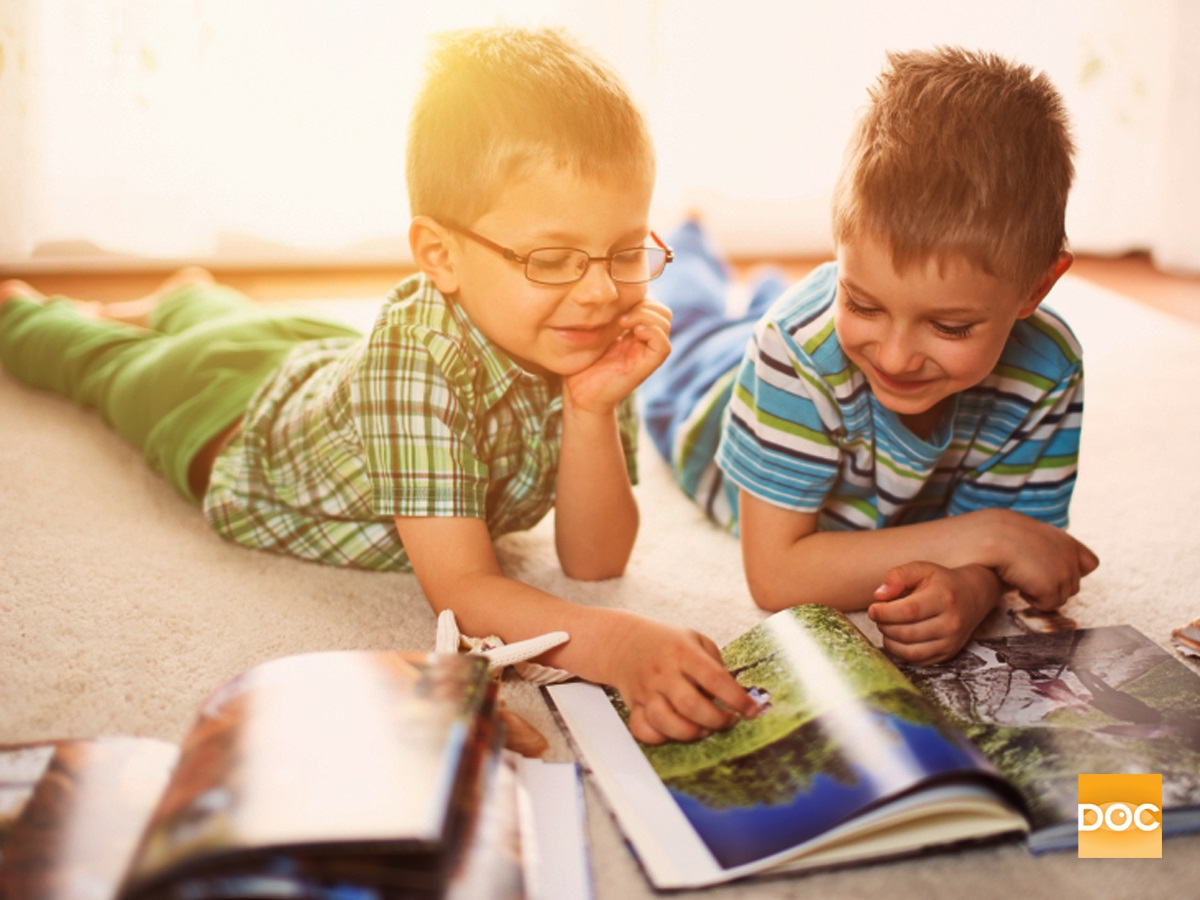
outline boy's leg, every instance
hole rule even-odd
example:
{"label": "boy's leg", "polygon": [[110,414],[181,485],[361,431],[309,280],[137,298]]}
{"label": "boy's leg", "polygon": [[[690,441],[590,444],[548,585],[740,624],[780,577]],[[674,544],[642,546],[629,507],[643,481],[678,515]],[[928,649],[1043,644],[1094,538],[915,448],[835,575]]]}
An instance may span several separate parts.
{"label": "boy's leg", "polygon": [[[155,308],[147,307],[148,329],[96,314],[95,304],[81,304],[64,297],[47,298],[21,282],[7,282],[5,294],[14,297],[0,308],[0,316],[7,312],[0,330],[0,360],[8,372],[30,386],[67,396],[83,407],[98,409],[108,421],[107,402],[113,379],[141,355],[151,352],[152,343],[164,335],[178,334],[202,324],[255,309],[250,300],[234,290],[200,279],[179,280],[178,273],[166,282],[169,291],[130,303],[153,303]],[[29,295],[22,298],[21,287]]]}
{"label": "boy's leg", "polygon": [[750,297],[746,309],[745,316],[756,321],[762,317],[770,307],[786,290],[790,286],[791,282],[783,271],[777,268],[768,268],[757,275],[751,287]]}
{"label": "boy's leg", "polygon": [[96,405],[84,375],[93,366],[119,356],[153,336],[151,332],[97,320],[81,314],[70,300],[60,297],[47,299],[38,295],[28,298],[17,296],[0,306],[0,363],[9,374],[32,387],[60,394],[90,408]]}
{"label": "boy's leg", "polygon": [[29,385],[64,395],[85,407],[96,409],[107,423],[143,452],[151,466],[164,474],[185,497],[200,502],[188,486],[189,463],[210,440],[242,416],[250,396],[297,342],[319,338],[359,336],[355,329],[302,316],[279,315],[253,306],[237,293],[212,285],[197,285],[166,298],[154,324],[176,331],[172,334],[79,316],[68,301],[43,303],[17,298],[0,306],[0,362],[10,374]]}
{"label": "boy's leg", "polygon": [[[165,288],[135,303],[148,304],[145,315],[145,325],[155,331],[170,335],[179,334],[194,327],[228,316],[243,315],[259,308],[250,298],[235,289],[216,283],[205,270],[192,268],[180,271],[165,283]],[[204,277],[188,278],[191,273]]]}
{"label": "boy's leg", "polygon": [[[85,304],[93,317],[151,328],[150,320],[161,303],[165,298],[186,287],[197,285],[215,285],[215,280],[211,273],[202,267],[188,266],[175,271],[169,276],[150,294],[130,301]],[[248,298],[243,298],[244,303],[249,303]]]}
{"label": "boy's leg", "polygon": [[691,220],[670,235],[667,242],[675,252],[675,260],[652,286],[653,296],[672,310],[671,355],[639,388],[643,417],[648,435],[663,458],[672,462],[678,428],[691,414],[709,389],[725,374],[739,364],[758,315],[730,316],[726,308],[731,276],[727,263],[717,254],[699,224]]}
{"label": "boy's leg", "polygon": [[651,286],[650,292],[655,299],[669,307],[673,314],[671,334],[673,344],[680,340],[687,341],[696,331],[702,331],[727,318],[727,300],[732,277],[729,265],[717,250],[699,222],[690,218],[667,236],[666,242],[674,252],[674,260]]}
{"label": "boy's leg", "polygon": [[358,339],[362,333],[346,325],[257,305],[243,308],[236,292],[220,289],[203,292],[183,303],[172,297],[163,302],[169,315],[152,320],[164,328],[179,327],[172,315],[193,316],[197,305],[210,296],[217,308],[183,331],[163,335],[148,351],[132,361],[112,384],[109,403],[114,427],[142,449],[149,465],[165,474],[183,495],[198,503],[202,502],[189,477],[192,462],[217,437],[243,416],[251,397],[276,370],[289,352],[302,342],[332,338]]}

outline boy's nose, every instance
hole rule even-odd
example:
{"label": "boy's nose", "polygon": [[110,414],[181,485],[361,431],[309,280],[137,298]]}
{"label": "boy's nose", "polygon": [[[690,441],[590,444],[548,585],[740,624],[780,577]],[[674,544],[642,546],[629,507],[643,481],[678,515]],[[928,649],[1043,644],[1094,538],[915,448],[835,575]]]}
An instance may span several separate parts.
{"label": "boy's nose", "polygon": [[887,374],[892,376],[908,374],[920,368],[921,362],[920,355],[909,340],[901,332],[893,332],[879,342],[876,357],[876,365]]}
{"label": "boy's nose", "polygon": [[610,275],[607,263],[597,261],[590,264],[582,279],[574,285],[573,294],[578,302],[591,304],[612,303],[618,296],[617,285]]}

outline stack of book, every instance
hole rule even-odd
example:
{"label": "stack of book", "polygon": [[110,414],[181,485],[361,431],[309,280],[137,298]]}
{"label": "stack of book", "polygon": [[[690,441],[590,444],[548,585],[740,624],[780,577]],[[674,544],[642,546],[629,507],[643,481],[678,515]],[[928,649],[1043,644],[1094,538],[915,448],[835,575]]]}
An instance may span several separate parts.
{"label": "stack of book", "polygon": [[[147,738],[110,736],[0,747],[0,897],[150,897],[487,897],[518,898],[549,891],[557,883],[572,891],[590,891],[577,766],[526,759],[504,750],[495,681],[488,678],[486,661],[472,656],[363,651],[337,651],[285,657],[259,665],[219,687],[202,705],[181,746]],[[556,841],[575,833],[573,855],[539,853],[534,845],[541,833]],[[556,804],[537,803],[526,791],[553,790]],[[531,865],[550,858],[561,864],[555,873]],[[551,824],[530,813],[558,814]]]}

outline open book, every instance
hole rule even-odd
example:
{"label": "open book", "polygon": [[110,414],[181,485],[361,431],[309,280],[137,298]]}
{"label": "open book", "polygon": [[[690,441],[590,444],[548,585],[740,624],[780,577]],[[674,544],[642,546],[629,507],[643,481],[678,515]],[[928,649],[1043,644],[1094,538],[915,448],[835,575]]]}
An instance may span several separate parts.
{"label": "open book", "polygon": [[[149,738],[110,736],[0,747],[0,897],[73,896],[103,898],[196,897],[523,897],[532,892],[529,879],[549,877],[527,866],[540,824],[530,814],[566,811],[544,831],[552,836],[575,833],[584,852],[581,805],[531,803],[524,785],[543,786],[571,797],[577,767],[524,759],[502,749],[495,682],[488,678],[486,660],[467,656],[365,651],[336,651],[284,657],[259,665],[219,687],[203,704],[181,747]],[[586,883],[586,865],[574,873]]]}
{"label": "open book", "polygon": [[1125,626],[1052,634],[1029,634],[972,643],[949,664],[901,671],[840,613],[822,606],[801,606],[775,614],[721,650],[728,668],[760,703],[760,715],[694,744],[641,745],[627,730],[628,713],[614,692],[576,681],[542,689],[655,888],[701,887],[756,873],[829,867],[914,853],[939,846],[1024,835],[1032,851],[1076,847],[1076,787],[1078,773],[1139,772],[1163,773],[1164,834],[1200,828],[1200,677],[1133,629]]}

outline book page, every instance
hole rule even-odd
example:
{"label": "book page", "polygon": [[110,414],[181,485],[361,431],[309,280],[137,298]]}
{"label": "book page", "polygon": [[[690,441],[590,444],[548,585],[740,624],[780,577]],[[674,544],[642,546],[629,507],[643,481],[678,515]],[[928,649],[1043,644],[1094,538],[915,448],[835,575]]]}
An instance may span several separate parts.
{"label": "book page", "polygon": [[[614,691],[605,696],[615,716],[602,713],[594,696],[581,699],[581,685],[546,688],[584,758],[608,797],[619,794],[630,802],[621,823],[659,887],[691,882],[703,870],[714,881],[777,864],[813,845],[880,827],[894,801],[927,785],[967,781],[983,784],[991,794],[1003,793],[999,774],[843,615],[826,607],[804,606],[777,613],[721,650],[726,667],[760,704],[760,715],[701,741],[650,746],[635,743],[624,724],[628,715]],[[1001,804],[999,818],[980,827],[987,833],[1022,828],[1021,819]],[[921,846],[924,839],[909,825],[909,846]]]}
{"label": "book page", "polygon": [[175,763],[179,748],[163,741],[133,737],[109,737],[0,748],[0,897],[62,897],[115,896],[123,875]]}
{"label": "book page", "polygon": [[443,894],[444,900],[524,900],[529,894],[527,887],[528,875],[523,860],[523,836],[519,810],[519,758],[506,750],[482,758],[482,773],[470,797],[464,799],[462,833]]}
{"label": "book page", "polygon": [[590,899],[594,893],[593,888],[583,789],[578,766],[574,763],[557,763],[523,757],[518,760],[523,843],[522,850],[528,881],[528,897],[532,900],[554,900],[558,898]]}
{"label": "book page", "polygon": [[905,668],[906,673],[1002,771],[1026,799],[1035,831],[1059,828],[1058,840],[1031,838],[1032,849],[1067,849],[1077,845],[1077,778],[1080,773],[1142,773],[1163,774],[1164,833],[1172,833],[1172,811],[1200,807],[1200,677],[1131,626],[1115,626],[1049,634],[1007,636],[973,641],[951,661],[934,666]]}

